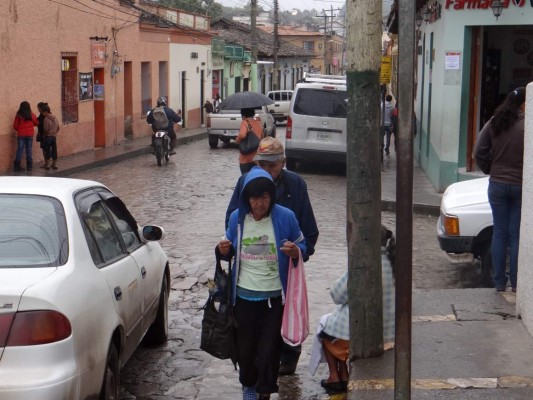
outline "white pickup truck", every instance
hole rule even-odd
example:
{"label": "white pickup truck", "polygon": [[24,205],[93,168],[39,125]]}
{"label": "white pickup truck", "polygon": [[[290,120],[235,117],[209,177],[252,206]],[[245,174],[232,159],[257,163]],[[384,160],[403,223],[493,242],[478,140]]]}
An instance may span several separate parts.
{"label": "white pickup truck", "polygon": [[438,240],[441,249],[451,256],[452,260],[466,261],[465,256],[469,256],[480,260],[482,276],[486,285],[492,288],[493,284],[492,278],[493,270],[491,252],[491,246],[493,226],[492,212],[488,200],[487,190],[489,177],[482,178],[459,182],[450,185],[443,194],[440,210],[440,215],[437,225]]}
{"label": "white pickup truck", "polygon": [[289,112],[290,104],[292,98],[293,92],[292,90],[277,90],[275,91],[271,91],[267,93],[267,97],[269,97],[274,103],[267,106],[268,111],[273,115],[275,121],[280,122],[287,120]]}
{"label": "white pickup truck", "polygon": [[[221,110],[217,113],[212,113],[208,114],[207,119],[208,140],[210,148],[217,148],[219,139],[224,143],[228,143],[236,138],[239,132],[240,126],[242,119],[240,112],[240,110]],[[257,109],[254,118],[262,123],[263,129],[262,135],[276,137],[276,128],[273,116],[267,111],[266,106],[264,106]]]}

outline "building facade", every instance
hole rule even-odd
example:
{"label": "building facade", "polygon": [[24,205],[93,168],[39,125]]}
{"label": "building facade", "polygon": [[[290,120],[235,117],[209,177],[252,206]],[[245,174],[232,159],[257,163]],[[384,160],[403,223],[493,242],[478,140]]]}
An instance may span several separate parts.
{"label": "building facade", "polygon": [[[158,96],[168,96],[171,108],[184,108],[185,120],[201,126],[201,107],[198,93],[201,86],[202,68],[209,69],[210,37],[207,31],[209,22],[190,14],[184,24],[182,16],[174,22],[165,16],[165,11],[146,3],[132,0],[117,0],[102,2],[82,0],[69,4],[44,0],[18,0],[14,2],[0,2],[0,35],[2,39],[0,54],[3,69],[0,80],[5,105],[0,112],[0,147],[5,150],[0,153],[0,171],[11,170],[16,150],[16,141],[11,127],[21,101],[28,101],[37,114],[37,102],[47,102],[60,122],[58,138],[58,154],[62,157],[100,147],[114,146],[132,137],[149,135],[151,131],[145,119],[146,112],[153,107]],[[187,78],[193,87],[184,94],[191,94],[184,102],[181,97],[183,93],[177,85],[180,71],[187,71]],[[34,141],[33,156],[35,164],[44,159],[38,145]],[[198,60],[178,55],[198,52]],[[211,89],[209,84],[204,90],[208,94]],[[186,46],[182,50],[173,46]]]}
{"label": "building facade", "polygon": [[481,128],[490,118],[502,98],[516,87],[525,86],[533,80],[533,2],[522,0],[505,0],[502,13],[496,19],[489,0],[434,0],[425,2],[417,1],[417,9],[421,21],[416,33],[415,109],[417,121],[417,135],[414,142],[414,153],[416,159],[439,191],[444,191],[450,183],[480,176],[472,156],[477,136]]}

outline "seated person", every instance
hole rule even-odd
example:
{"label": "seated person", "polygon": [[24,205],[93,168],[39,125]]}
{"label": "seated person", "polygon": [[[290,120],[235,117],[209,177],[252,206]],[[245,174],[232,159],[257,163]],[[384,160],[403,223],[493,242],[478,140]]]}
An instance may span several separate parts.
{"label": "seated person", "polygon": [[[330,394],[346,392],[349,375],[347,363],[349,352],[349,311],[347,282],[348,278],[348,270],[331,287],[330,294],[334,303],[338,305],[334,311],[321,317],[313,346],[309,368],[312,375],[316,374],[319,362],[327,362],[329,371],[329,377],[321,381],[321,386]],[[394,264],[395,242],[393,234],[382,225],[381,234],[382,244],[381,248],[383,297],[383,331],[384,349],[389,351],[394,345],[395,323],[395,307]]]}

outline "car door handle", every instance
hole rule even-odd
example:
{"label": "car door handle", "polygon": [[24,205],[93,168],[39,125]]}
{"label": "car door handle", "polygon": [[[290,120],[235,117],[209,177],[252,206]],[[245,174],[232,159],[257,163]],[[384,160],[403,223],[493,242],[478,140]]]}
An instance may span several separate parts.
{"label": "car door handle", "polygon": [[141,274],[144,279],[145,277],[147,272],[145,267],[143,267],[145,266],[141,267]]}
{"label": "car door handle", "polygon": [[122,294],[121,288],[118,286],[114,288],[114,293],[116,301],[117,300],[121,300]]}

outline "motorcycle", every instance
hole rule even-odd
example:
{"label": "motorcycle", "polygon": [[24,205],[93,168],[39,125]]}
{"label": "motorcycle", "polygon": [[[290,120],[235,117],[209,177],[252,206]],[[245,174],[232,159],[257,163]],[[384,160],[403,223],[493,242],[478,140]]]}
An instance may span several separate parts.
{"label": "motorcycle", "polygon": [[[167,130],[158,129],[153,135],[153,145],[158,167],[162,165],[163,158],[166,166],[169,161],[171,153],[172,155],[171,139],[168,134]],[[182,120],[176,124],[182,127]],[[149,116],[150,111],[148,111]]]}
{"label": "motorcycle", "polygon": [[154,141],[155,153],[157,161],[157,166],[162,166],[162,160],[164,159],[167,165],[170,157],[171,149],[170,144],[171,140],[169,136],[167,131],[163,130],[157,130],[154,134]]}

